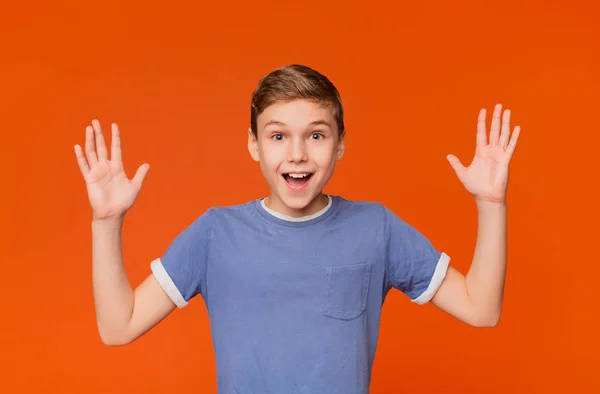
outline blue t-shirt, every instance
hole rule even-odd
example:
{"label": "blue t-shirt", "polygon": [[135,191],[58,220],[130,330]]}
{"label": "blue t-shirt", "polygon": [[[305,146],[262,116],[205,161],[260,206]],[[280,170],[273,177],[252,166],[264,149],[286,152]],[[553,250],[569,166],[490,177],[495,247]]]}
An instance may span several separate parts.
{"label": "blue t-shirt", "polygon": [[175,238],[162,257],[153,261],[150,266],[156,278],[177,306],[182,307],[199,293],[207,306],[216,360],[218,393],[303,394],[365,394],[369,392],[371,373],[377,343],[381,308],[387,293],[392,288],[399,289],[418,305],[428,302],[439,287],[446,273],[450,258],[434,248],[426,238],[380,203],[350,201],[338,196],[329,196],[329,205],[319,213],[299,219],[282,216],[268,209],[261,198],[238,206],[210,208]]}

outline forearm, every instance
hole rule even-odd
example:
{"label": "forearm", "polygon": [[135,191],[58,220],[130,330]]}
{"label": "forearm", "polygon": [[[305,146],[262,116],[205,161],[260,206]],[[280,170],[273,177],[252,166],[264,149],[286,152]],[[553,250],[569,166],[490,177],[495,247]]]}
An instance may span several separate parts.
{"label": "forearm", "polygon": [[131,318],[134,304],[134,293],[127,276],[124,266],[122,251],[122,232],[123,218],[107,220],[92,220],[92,238],[93,259],[92,263],[93,289],[98,329],[103,342],[107,344],[119,344],[124,340],[125,330]]}
{"label": "forearm", "polygon": [[506,273],[506,257],[507,207],[505,203],[489,203],[477,202],[478,214],[478,232],[475,250],[472,264],[466,276],[466,285],[469,296],[480,318],[486,322],[497,323],[501,313]]}

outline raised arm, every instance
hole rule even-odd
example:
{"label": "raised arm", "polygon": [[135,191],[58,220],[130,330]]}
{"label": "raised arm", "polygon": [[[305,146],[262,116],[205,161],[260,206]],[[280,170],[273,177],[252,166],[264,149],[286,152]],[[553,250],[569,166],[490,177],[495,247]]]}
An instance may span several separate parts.
{"label": "raised arm", "polygon": [[74,149],[79,167],[85,181],[89,200],[92,210],[92,269],[93,289],[97,323],[101,340],[108,345],[124,345],[138,338],[167,316],[176,307],[151,274],[134,290],[130,284],[124,266],[122,248],[122,228],[126,212],[131,208],[136,200],[149,169],[148,163],[140,166],[132,179],[128,178],[124,171],[121,155],[119,130],[116,124],[112,125],[111,155],[110,160],[99,122],[95,119],[90,126],[86,127],[85,157],[81,146],[75,145]]}
{"label": "raised arm", "polygon": [[483,108],[478,116],[475,156],[468,167],[464,167],[456,156],[448,154],[447,159],[455,171],[457,176],[467,190],[475,199],[478,211],[478,231],[473,260],[468,272],[465,276],[451,266],[443,282],[431,302],[441,309],[467,323],[476,326],[491,327],[496,325],[500,318],[503,302],[507,260],[507,214],[506,195],[509,177],[509,165],[515,151],[521,127],[516,126],[511,136],[510,123],[510,111],[506,109],[502,115],[502,106],[498,103],[494,109],[491,125],[489,139],[486,130],[486,112]]}

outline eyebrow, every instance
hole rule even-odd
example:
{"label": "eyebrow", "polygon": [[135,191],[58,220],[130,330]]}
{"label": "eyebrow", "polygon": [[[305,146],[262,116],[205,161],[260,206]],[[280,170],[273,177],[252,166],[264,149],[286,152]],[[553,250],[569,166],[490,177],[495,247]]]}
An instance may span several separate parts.
{"label": "eyebrow", "polygon": [[[310,126],[323,125],[328,126],[330,129],[331,127],[330,123],[324,120],[315,120],[308,125]],[[270,125],[285,126],[286,126],[286,124],[280,121],[274,120],[270,120],[272,121],[267,122],[264,127],[265,128]]]}

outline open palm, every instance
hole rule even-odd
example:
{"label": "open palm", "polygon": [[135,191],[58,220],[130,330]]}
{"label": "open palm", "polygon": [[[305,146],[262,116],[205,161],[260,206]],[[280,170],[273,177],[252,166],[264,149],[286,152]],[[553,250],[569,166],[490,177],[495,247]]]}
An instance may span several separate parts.
{"label": "open palm", "polygon": [[516,126],[511,137],[510,132],[510,110],[505,110],[502,115],[502,104],[496,104],[494,111],[491,126],[489,140],[487,140],[486,123],[486,110],[482,109],[479,114],[477,127],[476,148],[475,155],[469,167],[464,167],[458,158],[452,154],[447,156],[448,161],[467,190],[479,201],[499,203],[504,203],[506,199],[506,191],[508,186],[509,164],[515,150],[521,127]]}
{"label": "open palm", "polygon": [[146,164],[141,165],[132,179],[130,180],[125,173],[122,160],[119,131],[117,124],[112,124],[111,155],[110,159],[99,122],[93,119],[92,126],[86,126],[85,157],[80,145],[75,145],[75,151],[79,168],[85,180],[89,199],[93,212],[94,219],[105,219],[122,216],[132,207],[139,193],[150,166]]}

